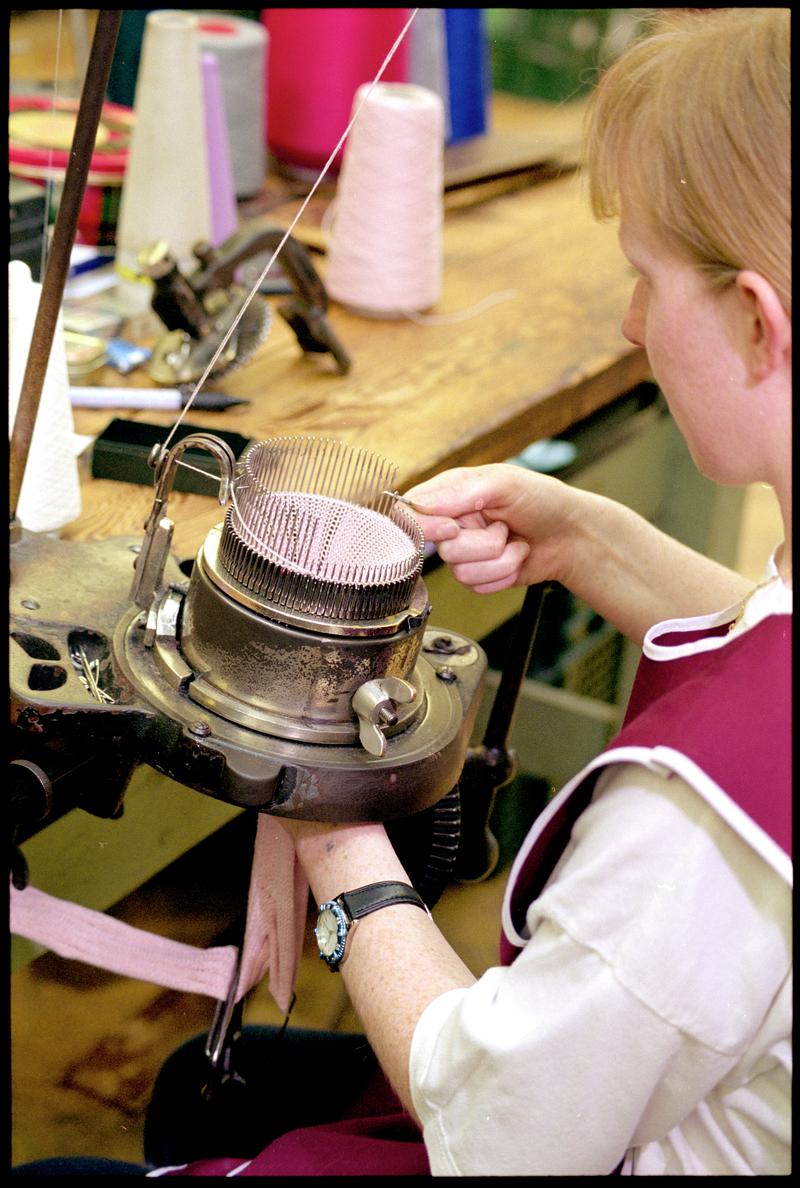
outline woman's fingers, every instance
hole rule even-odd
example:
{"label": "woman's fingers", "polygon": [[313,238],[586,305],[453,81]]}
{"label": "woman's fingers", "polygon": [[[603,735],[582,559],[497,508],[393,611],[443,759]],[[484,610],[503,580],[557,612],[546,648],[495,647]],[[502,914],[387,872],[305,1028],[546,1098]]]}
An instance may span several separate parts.
{"label": "woman's fingers", "polygon": [[437,549],[440,557],[450,568],[454,576],[459,582],[480,592],[490,592],[513,584],[518,580],[520,569],[530,552],[529,544],[520,538],[510,538],[506,522],[479,523],[479,526],[463,526],[460,522],[434,517],[424,517],[423,531],[427,539],[438,540]]}
{"label": "woman's fingers", "polygon": [[478,592],[486,593],[505,588],[518,582],[520,577],[520,571],[530,552],[527,542],[520,540],[509,541],[497,556],[452,563],[448,562],[455,578],[460,582]]}
{"label": "woman's fingers", "polygon": [[452,539],[458,535],[461,529],[458,523],[450,517],[444,516],[422,515],[415,512],[414,517],[418,522],[426,541],[437,543]]}
{"label": "woman's fingers", "polygon": [[444,516],[459,520],[463,517],[478,514],[486,508],[502,501],[502,492],[498,483],[498,472],[505,468],[491,465],[486,467],[464,468],[455,468],[407,490],[402,498],[408,500],[415,512],[424,516]]}
{"label": "woman's fingers", "polygon": [[499,520],[484,527],[461,527],[457,534],[442,541],[438,550],[440,557],[451,567],[464,562],[494,560],[501,555],[508,539],[508,529],[506,524]]}

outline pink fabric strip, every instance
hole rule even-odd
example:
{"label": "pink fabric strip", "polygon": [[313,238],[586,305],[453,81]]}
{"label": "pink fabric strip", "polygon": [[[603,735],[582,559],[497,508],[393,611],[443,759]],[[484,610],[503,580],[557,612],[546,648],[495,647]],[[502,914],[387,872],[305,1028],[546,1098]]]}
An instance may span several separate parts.
{"label": "pink fabric strip", "polygon": [[[119,974],[185,992],[202,994],[218,1000],[227,1000],[236,968],[238,951],[234,945],[202,949],[140,930],[105,914],[47,894],[29,886],[21,891],[10,885],[10,930],[65,957]],[[289,1009],[302,953],[309,887],[296,856],[293,841],[274,817],[259,813],[252,866],[245,935],[236,999],[240,999],[269,972],[269,989],[277,1005],[284,1012]]]}
{"label": "pink fabric strip", "polygon": [[143,931],[107,915],[46,894],[30,886],[21,891],[10,885],[10,919],[12,932],[40,944],[62,956],[96,966],[117,974],[147,981],[183,992],[196,993],[223,1000],[227,997],[236,966],[238,952],[235,946],[220,946],[204,950]]}
{"label": "pink fabric strip", "polygon": [[309,887],[296,856],[293,841],[274,816],[259,814],[255,841],[240,978],[236,997],[237,1001],[269,971],[269,989],[277,1005],[284,1013],[288,1010],[297,976],[303,943],[308,904]]}

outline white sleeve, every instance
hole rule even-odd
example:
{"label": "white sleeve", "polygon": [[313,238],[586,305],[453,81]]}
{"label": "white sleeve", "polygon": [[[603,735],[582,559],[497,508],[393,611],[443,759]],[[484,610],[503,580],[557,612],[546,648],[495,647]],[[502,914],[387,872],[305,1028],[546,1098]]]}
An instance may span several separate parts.
{"label": "white sleeve", "polygon": [[628,1150],[670,1132],[733,1067],[789,967],[791,944],[787,888],[766,871],[763,863],[686,784],[626,763],[604,774],[547,886],[527,914],[531,939],[510,967],[489,969],[471,989],[451,991],[430,1003],[414,1031],[410,1059],[411,1087],[434,1174],[489,1175],[609,1174]]}

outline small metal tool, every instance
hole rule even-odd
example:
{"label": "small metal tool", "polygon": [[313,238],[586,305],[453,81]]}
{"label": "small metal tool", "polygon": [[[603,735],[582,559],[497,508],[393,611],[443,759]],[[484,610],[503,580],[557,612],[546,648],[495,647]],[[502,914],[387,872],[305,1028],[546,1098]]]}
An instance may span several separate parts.
{"label": "small metal tool", "polygon": [[[260,293],[254,294],[237,279],[238,271],[247,260],[278,248],[285,234],[276,227],[243,228],[216,247],[202,241],[192,248],[199,267],[185,276],[165,241],[157,242],[140,252],[140,267],[153,283],[152,308],[167,328],[167,333],[155,344],[149,366],[149,374],[159,383],[177,385],[200,380],[217,352],[222,348],[210,374],[215,378],[248,362],[270,332],[272,317],[271,306]],[[350,358],[327,322],[328,295],[314,267],[306,249],[289,235],[281,249],[279,259],[280,267],[293,286],[294,294],[277,309],[292,328],[304,352],[331,353],[341,375],[350,368]]]}
{"label": "small metal tool", "polygon": [[394,490],[384,490],[381,494],[407,506],[413,511],[419,514],[431,514],[428,511]]}
{"label": "small metal tool", "polygon": [[135,604],[148,612],[146,640],[153,641],[155,629],[155,606],[165,587],[164,575],[175,523],[166,516],[167,504],[174,481],[177,466],[183,453],[192,446],[203,448],[215,456],[220,468],[220,486],[218,498],[221,505],[226,504],[237,461],[226,443],[212,435],[199,433],[188,435],[180,440],[168,451],[160,444],[154,445],[149,461],[155,472],[155,494],[154,503],[145,526],[145,537],[136,562],[130,597]]}
{"label": "small metal tool", "polygon": [[114,702],[114,698],[100,687],[99,681],[100,673],[100,662],[98,658],[90,659],[83,646],[79,646],[69,654],[81,682],[94,699],[99,702],[109,704]]}

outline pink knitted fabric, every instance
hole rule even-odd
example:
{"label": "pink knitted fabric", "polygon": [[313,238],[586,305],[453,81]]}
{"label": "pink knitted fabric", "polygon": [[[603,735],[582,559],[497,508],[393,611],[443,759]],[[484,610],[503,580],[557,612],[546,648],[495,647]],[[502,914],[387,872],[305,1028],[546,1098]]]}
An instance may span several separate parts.
{"label": "pink knitted fabric", "polygon": [[[108,915],[41,892],[30,885],[21,891],[10,885],[10,931],[39,944],[65,958],[77,960],[125,976],[185,992],[201,994],[226,1001],[236,969],[238,952],[234,945],[202,949],[138,929]],[[293,842],[275,818],[260,813],[258,821],[247,912],[247,925],[236,997],[237,1001],[269,972],[269,989],[281,1010],[287,1011],[298,972],[308,900],[308,886],[295,855]]]}

